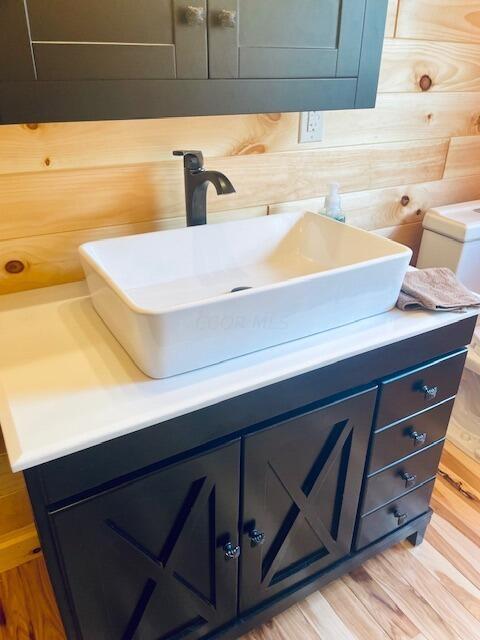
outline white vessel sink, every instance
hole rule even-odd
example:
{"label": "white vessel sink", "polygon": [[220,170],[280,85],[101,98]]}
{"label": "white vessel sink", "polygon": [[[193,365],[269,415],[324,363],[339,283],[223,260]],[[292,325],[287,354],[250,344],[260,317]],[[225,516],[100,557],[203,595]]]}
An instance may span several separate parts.
{"label": "white vessel sink", "polygon": [[[399,244],[313,213],[289,213],[248,220],[104,240],[82,245],[80,252],[94,306],[103,320],[139,367],[148,375],[155,378],[168,377],[346,324],[390,310],[395,304],[412,254],[411,250]],[[252,288],[232,293],[237,287]]]}

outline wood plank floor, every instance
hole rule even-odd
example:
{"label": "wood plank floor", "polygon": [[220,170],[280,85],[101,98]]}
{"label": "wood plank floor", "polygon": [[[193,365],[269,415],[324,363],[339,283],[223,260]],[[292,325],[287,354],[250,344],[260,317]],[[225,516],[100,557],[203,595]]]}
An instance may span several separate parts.
{"label": "wood plank floor", "polygon": [[[433,498],[434,515],[423,544],[415,549],[405,542],[370,560],[354,572],[330,584],[242,639],[243,640],[480,640],[480,465],[447,442]],[[43,559],[39,558],[20,567],[0,575],[0,640],[65,640]]]}

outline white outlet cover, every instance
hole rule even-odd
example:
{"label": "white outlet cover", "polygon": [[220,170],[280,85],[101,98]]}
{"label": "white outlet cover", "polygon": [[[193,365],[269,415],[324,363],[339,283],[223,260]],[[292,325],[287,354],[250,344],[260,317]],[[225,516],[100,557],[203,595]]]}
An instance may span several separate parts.
{"label": "white outlet cover", "polygon": [[309,111],[300,113],[299,143],[321,142],[324,137],[324,114],[320,111]]}

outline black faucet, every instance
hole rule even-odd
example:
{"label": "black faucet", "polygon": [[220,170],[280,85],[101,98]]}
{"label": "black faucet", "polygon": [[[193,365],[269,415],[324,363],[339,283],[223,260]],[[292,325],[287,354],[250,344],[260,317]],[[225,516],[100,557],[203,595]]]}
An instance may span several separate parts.
{"label": "black faucet", "polygon": [[210,183],[214,185],[218,195],[222,195],[235,193],[235,189],[229,179],[222,173],[215,171],[206,171],[204,168],[204,161],[202,151],[185,151],[179,150],[172,153],[176,156],[183,156],[184,160],[185,193],[186,199],[186,204],[187,226],[192,226],[205,225],[207,222],[207,190]]}

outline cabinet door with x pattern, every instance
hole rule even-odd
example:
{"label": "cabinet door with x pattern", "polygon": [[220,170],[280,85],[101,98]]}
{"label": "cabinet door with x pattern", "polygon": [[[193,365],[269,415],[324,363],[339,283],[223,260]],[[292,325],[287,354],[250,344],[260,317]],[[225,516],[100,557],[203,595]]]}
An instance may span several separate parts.
{"label": "cabinet door with x pattern", "polygon": [[52,515],[53,526],[60,550],[78,624],[78,637],[85,640],[193,640],[204,636],[235,617],[237,608],[238,544],[238,511],[240,448],[239,441],[214,451],[157,471]]}
{"label": "cabinet door with x pattern", "polygon": [[242,557],[240,587],[240,606],[242,611],[248,610],[317,573],[350,553],[377,390],[373,388],[291,419],[248,437],[245,442],[244,471],[244,496],[242,537]]}

